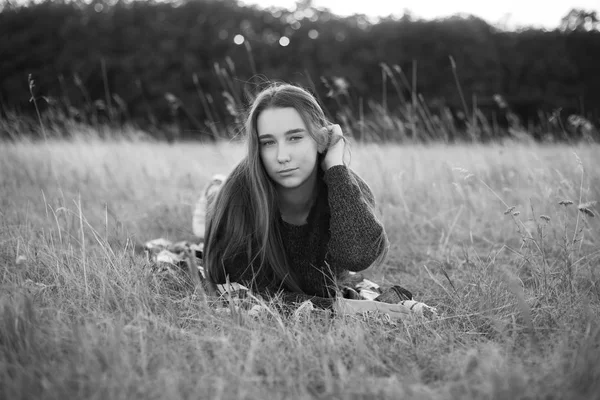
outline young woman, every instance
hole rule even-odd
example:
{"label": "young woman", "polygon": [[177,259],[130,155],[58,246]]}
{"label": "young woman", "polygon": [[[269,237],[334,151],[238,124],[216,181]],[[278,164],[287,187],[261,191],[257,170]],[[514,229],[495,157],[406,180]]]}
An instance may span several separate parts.
{"label": "young woman", "polygon": [[388,243],[384,228],[374,213],[374,197],[367,184],[344,164],[345,140],[340,126],[329,123],[315,98],[307,91],[299,87],[285,84],[274,84],[261,92],[255,99],[249,111],[245,128],[247,136],[247,154],[222,184],[213,201],[209,202],[204,237],[203,265],[208,280],[213,283],[237,282],[259,293],[280,296],[287,303],[298,303],[309,300],[317,306],[348,314],[377,309],[396,318],[409,312],[406,306],[370,300],[340,298],[338,288],[349,277],[349,271],[362,271],[374,263],[381,262],[387,253]]}

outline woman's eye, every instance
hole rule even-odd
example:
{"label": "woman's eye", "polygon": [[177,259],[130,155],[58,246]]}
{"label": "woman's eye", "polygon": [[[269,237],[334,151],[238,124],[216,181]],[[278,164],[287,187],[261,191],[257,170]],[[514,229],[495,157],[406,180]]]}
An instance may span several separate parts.
{"label": "woman's eye", "polygon": [[302,139],[302,136],[292,136],[290,139],[290,140],[295,141]]}
{"label": "woman's eye", "polygon": [[261,145],[264,146],[269,146],[273,144],[275,142],[271,140],[267,141],[265,141],[261,142]]}

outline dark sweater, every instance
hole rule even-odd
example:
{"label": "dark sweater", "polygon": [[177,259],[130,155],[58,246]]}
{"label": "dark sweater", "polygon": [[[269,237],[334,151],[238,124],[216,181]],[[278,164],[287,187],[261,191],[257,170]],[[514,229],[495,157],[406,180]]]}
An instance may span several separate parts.
{"label": "dark sweater", "polygon": [[[380,240],[381,234],[385,235],[383,227],[371,210],[374,205],[373,195],[367,184],[356,174],[345,166],[340,165],[329,168],[319,179],[317,200],[311,209],[305,225],[298,226],[287,223],[280,218],[281,234],[289,265],[294,272],[299,285],[304,293],[297,293],[284,290],[273,281],[266,279],[258,279],[253,282],[263,282],[259,290],[273,294],[278,293],[286,303],[298,303],[309,299],[317,306],[323,308],[331,308],[336,294],[337,283],[348,277],[348,271],[360,271],[369,267],[383,250],[387,244],[387,238]],[[225,266],[231,281],[247,285],[255,277],[250,269],[237,260]]]}

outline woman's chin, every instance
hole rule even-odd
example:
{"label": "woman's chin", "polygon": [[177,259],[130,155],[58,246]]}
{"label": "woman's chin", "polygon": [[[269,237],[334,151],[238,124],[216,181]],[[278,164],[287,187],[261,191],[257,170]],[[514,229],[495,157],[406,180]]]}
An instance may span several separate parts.
{"label": "woman's chin", "polygon": [[297,188],[302,184],[296,179],[278,179],[276,184],[282,188],[289,189],[293,189]]}

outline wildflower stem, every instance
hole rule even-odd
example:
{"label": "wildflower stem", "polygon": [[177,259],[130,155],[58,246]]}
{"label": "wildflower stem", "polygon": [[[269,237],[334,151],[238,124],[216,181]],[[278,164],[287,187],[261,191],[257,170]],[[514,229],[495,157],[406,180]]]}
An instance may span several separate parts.
{"label": "wildflower stem", "polygon": [[[580,164],[581,172],[580,184],[579,197],[579,203],[577,204],[581,204],[582,202],[583,187],[584,173],[583,165]],[[572,240],[572,245],[574,245],[576,239],[580,218],[579,212],[577,212],[576,223],[574,233]]]}

